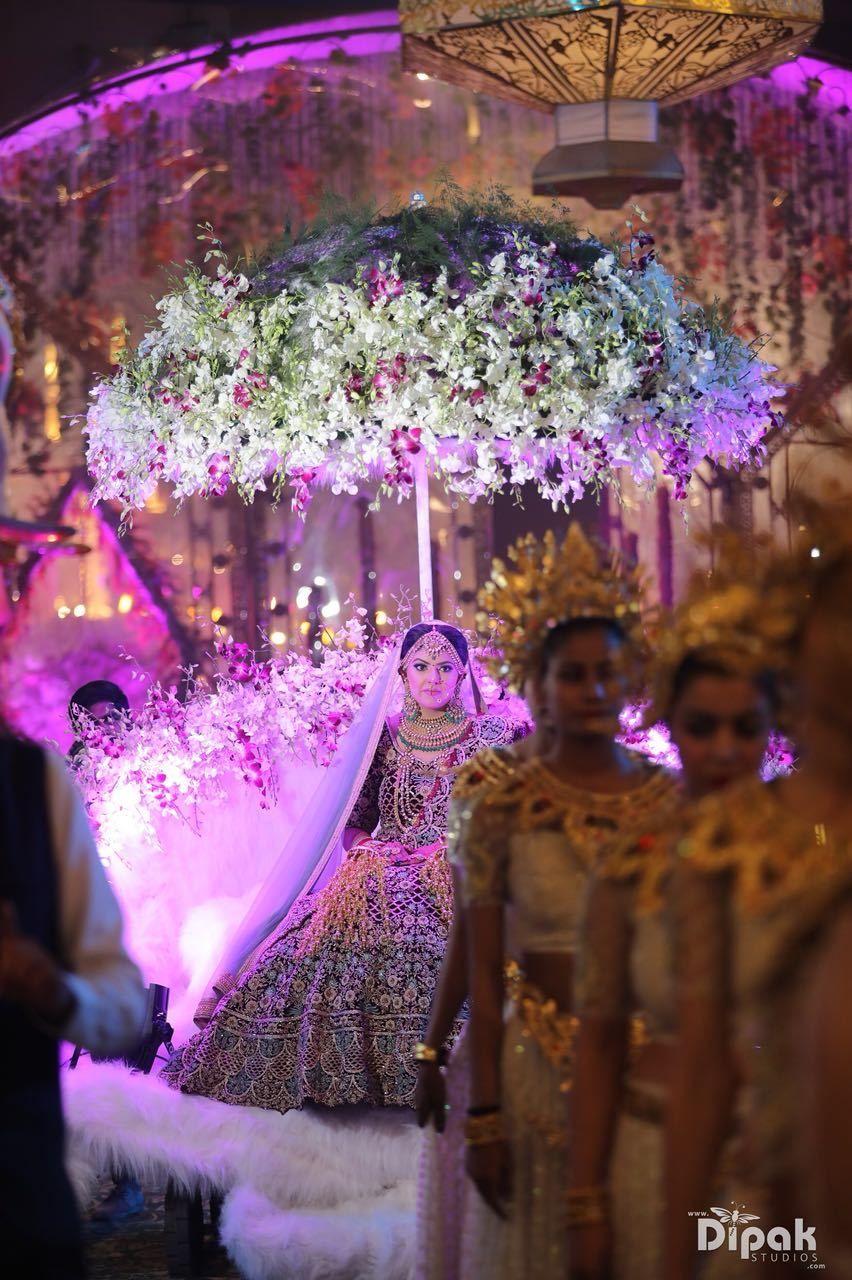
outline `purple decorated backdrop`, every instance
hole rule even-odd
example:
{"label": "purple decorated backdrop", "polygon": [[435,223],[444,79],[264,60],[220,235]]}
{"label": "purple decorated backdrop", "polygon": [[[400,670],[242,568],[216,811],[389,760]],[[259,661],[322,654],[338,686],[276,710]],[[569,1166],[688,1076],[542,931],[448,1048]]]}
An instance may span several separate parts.
{"label": "purple decorated backdrop", "polygon": [[[429,187],[444,170],[464,185],[496,181],[524,196],[534,162],[552,143],[547,116],[403,73],[393,13],[373,15],[373,35],[347,36],[345,20],[307,40],[278,34],[259,55],[236,56],[226,69],[200,63],[180,77],[163,73],[78,110],[68,109],[0,145],[0,261],[17,293],[19,364],[9,405],[13,427],[12,502],[19,515],[42,511],[80,460],[80,435],[69,419],[84,407],[89,378],[115,360],[124,322],[136,342],[164,284],[168,263],[197,255],[196,225],[212,221],[228,250],[251,257],[288,222],[295,232],[316,212],[324,188],[381,204]],[[667,266],[695,279],[695,293],[733,306],[742,333],[769,335],[767,351],[788,381],[822,366],[849,310],[851,75],[803,60],[724,92],[710,94],[664,112],[664,130],[683,160],[687,176],[680,195],[643,200]],[[364,501],[326,496],[315,506],[306,527],[262,504],[245,512],[235,498],[189,502],[177,516],[158,495],[136,523],[174,580],[173,609],[205,651],[209,619],[219,617],[236,634],[249,635],[260,623],[280,646],[313,639],[350,592],[390,613],[399,587],[414,588],[413,513],[404,506],[366,517]],[[491,546],[489,514],[434,494],[438,605],[445,614],[471,621],[472,592]],[[632,512],[628,505],[623,532],[653,546],[652,560],[668,540],[677,558],[684,538],[668,529],[666,511]],[[578,222],[605,236],[618,229],[625,214],[598,214],[580,202],[573,209]],[[679,575],[660,561],[661,587],[678,586]],[[45,348],[54,343],[59,371],[47,379]],[[705,517],[705,495],[697,493],[695,518]]]}

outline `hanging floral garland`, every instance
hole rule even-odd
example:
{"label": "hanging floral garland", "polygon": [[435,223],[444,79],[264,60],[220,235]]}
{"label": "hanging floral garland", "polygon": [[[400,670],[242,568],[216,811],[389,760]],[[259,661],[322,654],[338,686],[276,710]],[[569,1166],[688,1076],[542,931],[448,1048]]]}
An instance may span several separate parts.
{"label": "hanging floral garland", "polygon": [[728,332],[716,312],[695,306],[656,259],[651,235],[630,225],[627,245],[610,247],[580,236],[558,210],[549,216],[516,204],[500,189],[472,198],[446,184],[436,205],[419,200],[389,218],[339,208],[250,272],[232,268],[209,227],[205,235],[216,276],[192,266],[158,304],[159,320],[115,376],[96,385],[85,428],[96,499],[119,499],[126,510],[142,505],[161,480],[178,496],[220,493],[233,483],[247,500],[270,483],[277,494],[290,482],[296,509],[304,509],[316,481],[346,492],[378,474],[384,490],[405,492],[412,482],[412,455],[421,451],[449,489],[473,498],[531,481],[554,504],[576,501],[587,489],[616,484],[622,467],[643,484],[654,483],[654,453],[682,497],[695,466],[706,456],[736,467],[759,459],[761,439],[774,422],[767,368],[752,348]]}
{"label": "hanging floral garland", "polygon": [[337,630],[318,667],[305,655],[291,654],[282,660],[258,661],[246,645],[222,643],[216,647],[228,671],[216,678],[215,690],[194,683],[184,701],[158,683],[150,687],[142,710],[121,726],[80,716],[80,735],[86,749],[76,758],[75,773],[98,833],[100,852],[106,859],[120,856],[129,828],[152,844],[158,844],[158,819],[165,814],[192,823],[193,811],[218,804],[234,782],[255,790],[262,808],[276,806],[276,779],[282,761],[330,764],[339,740],[351,724],[383,652],[368,649],[365,627],[357,613]]}
{"label": "hanging floral garland", "polygon": [[[337,631],[319,667],[303,655],[290,655],[284,660],[259,661],[244,644],[221,644],[218,649],[228,671],[217,678],[215,692],[196,683],[184,701],[158,683],[150,688],[141,711],[120,725],[79,715],[78,731],[85,748],[75,759],[75,775],[96,830],[101,854],[106,862],[125,861],[129,831],[134,843],[160,847],[162,819],[175,818],[193,828],[199,812],[214,811],[228,794],[256,795],[262,810],[277,807],[276,780],[283,761],[288,767],[313,761],[319,768],[329,765],[356,714],[385,649],[368,649],[366,630],[357,613]],[[620,743],[673,771],[681,769],[678,754],[665,725],[643,726],[644,705],[629,706],[622,717]],[[528,730],[533,726],[526,704],[495,681],[475,653],[476,675],[490,711]],[[766,779],[791,772],[794,749],[774,734],[762,767]]]}
{"label": "hanging floral garland", "polygon": [[[213,688],[193,680],[184,699],[158,682],[149,687],[141,710],[119,722],[97,720],[80,713],[76,727],[83,748],[75,757],[75,775],[96,830],[101,854],[105,861],[122,860],[130,830],[134,841],[161,847],[161,820],[176,819],[193,830],[200,814],[210,813],[230,795],[255,795],[262,810],[278,806],[277,781],[282,770],[309,764],[323,769],[331,764],[340,743],[358,713],[367,690],[396,636],[377,638],[369,633],[360,607],[330,637],[318,665],[304,654],[261,660],[244,644],[220,641],[215,648],[226,670],[215,677]],[[526,703],[493,679],[476,651],[473,656],[477,681],[491,713],[502,716],[526,732],[533,726]]]}

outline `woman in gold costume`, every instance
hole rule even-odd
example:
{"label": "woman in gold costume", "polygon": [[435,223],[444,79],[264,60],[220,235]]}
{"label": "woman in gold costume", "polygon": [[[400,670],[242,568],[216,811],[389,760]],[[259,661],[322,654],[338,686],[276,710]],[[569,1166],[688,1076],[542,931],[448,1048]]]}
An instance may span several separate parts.
{"label": "woman in gold costume", "polygon": [[[795,663],[797,712],[792,729],[802,753],[802,766],[789,777],[765,786],[747,782],[725,797],[708,801],[681,846],[674,878],[676,945],[680,971],[678,1010],[681,1048],[673,1078],[667,1130],[666,1280],[688,1280],[705,1261],[707,1276],[741,1276],[744,1259],[751,1258],[775,1274],[814,1269],[814,1240],[805,1232],[808,1197],[796,1178],[800,1102],[793,1065],[798,1048],[793,1031],[804,976],[789,968],[789,959],[812,930],[811,919],[849,876],[852,821],[849,799],[849,727],[843,689],[849,687],[849,645],[838,641],[840,615],[850,616],[852,557],[847,546],[836,551],[822,544],[815,573],[809,547],[804,556],[810,572],[799,576],[796,559],[778,566],[778,580],[791,590],[791,615],[803,628]],[[725,1190],[711,1203],[722,1145],[733,1130],[738,1138]],[[703,1211],[721,1221],[702,1227],[692,1214]]]}
{"label": "woman in gold costume", "polygon": [[817,1257],[833,1280],[852,1278],[852,1223],[849,1212],[849,1191],[852,1184],[852,1109],[849,1104],[849,1083],[852,1072],[852,1023],[847,1012],[852,961],[852,647],[852,551],[844,512],[840,531],[822,530],[818,536],[821,553],[816,563],[809,557],[809,600],[799,659],[798,731],[803,747],[803,773],[808,816],[821,818],[815,825],[820,855],[794,883],[795,908],[784,912],[784,927],[776,931],[756,987],[756,1003],[765,1043],[766,1059],[755,1104],[763,1133],[774,1135],[776,1149],[783,1138],[790,1162],[788,1205],[777,1205],[813,1227]]}
{"label": "woman in gold costume", "polygon": [[[469,1097],[469,1051],[465,1027],[449,1053],[447,1048],[467,993],[467,934],[460,869],[455,861],[473,804],[491,788],[505,786],[522,761],[534,757],[547,739],[547,728],[540,711],[536,709],[533,731],[512,745],[482,750],[458,772],[450,802],[447,843],[451,863],[453,890],[453,919],[424,1041],[416,1047],[418,1075],[415,1096],[418,1124],[426,1129],[419,1168],[415,1268],[415,1280],[462,1280],[461,1242],[464,1236],[464,1212],[467,1201],[464,1147],[464,1119]],[[523,691],[528,706],[535,709],[535,692],[528,681]]]}
{"label": "woman in gold costume", "polygon": [[[567,1113],[575,1024],[572,1016],[574,955],[578,917],[587,877],[598,854],[628,823],[673,801],[672,778],[615,744],[619,714],[635,680],[642,643],[639,581],[608,553],[596,550],[574,524],[561,548],[549,534],[541,545],[527,537],[510,551],[511,565],[496,564],[481,599],[484,608],[505,621],[502,641],[507,673],[517,688],[532,673],[553,736],[544,754],[519,766],[503,785],[491,787],[473,802],[456,855],[460,861],[468,937],[470,1104],[465,1125],[468,1172],[475,1186],[463,1218],[462,1276],[541,1280],[564,1274],[567,1265],[564,1208]],[[505,964],[510,956],[518,962],[504,1016]]]}
{"label": "woman in gold costume", "polygon": [[[676,1046],[673,961],[668,890],[673,845],[683,833],[693,802],[758,772],[766,749],[774,708],[775,618],[758,586],[745,586],[724,563],[711,578],[699,575],[661,634],[652,673],[654,692],[648,722],[666,721],[681,761],[681,802],[671,811],[632,831],[603,858],[591,883],[579,954],[576,1010],[581,1022],[575,1065],[568,1203],[571,1276],[576,1280],[660,1280],[664,1109]],[[641,1011],[641,1035],[630,1052],[631,1017]]]}

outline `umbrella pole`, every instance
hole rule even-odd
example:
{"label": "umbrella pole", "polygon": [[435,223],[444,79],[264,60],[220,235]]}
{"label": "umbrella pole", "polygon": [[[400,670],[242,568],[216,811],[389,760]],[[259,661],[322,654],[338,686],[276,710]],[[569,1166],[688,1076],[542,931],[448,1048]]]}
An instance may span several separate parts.
{"label": "umbrella pole", "polygon": [[422,450],[414,456],[413,467],[416,507],[420,602],[421,608],[421,621],[431,622],[434,618],[431,528],[429,497],[429,482],[425,450]]}

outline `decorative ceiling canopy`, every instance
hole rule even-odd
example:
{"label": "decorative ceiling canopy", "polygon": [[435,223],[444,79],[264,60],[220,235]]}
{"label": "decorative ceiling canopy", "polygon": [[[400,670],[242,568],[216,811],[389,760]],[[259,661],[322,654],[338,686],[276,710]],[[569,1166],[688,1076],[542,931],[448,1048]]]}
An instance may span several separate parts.
{"label": "decorative ceiling canopy", "polygon": [[610,98],[653,100],[669,104],[756,74],[796,54],[808,43],[822,19],[822,0],[569,0],[569,4],[542,0],[400,0],[404,63],[407,69],[549,111],[561,104],[586,103]]}
{"label": "decorative ceiling canopy", "polygon": [[581,195],[600,208],[619,208],[632,194],[678,189],[684,173],[676,154],[657,140],[657,108],[762,72],[797,53],[815,33],[822,18],[822,0],[569,0],[569,4],[545,0],[400,0],[404,66],[409,70],[555,114],[557,145],[535,166],[532,193],[558,196]]}

